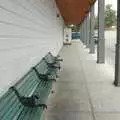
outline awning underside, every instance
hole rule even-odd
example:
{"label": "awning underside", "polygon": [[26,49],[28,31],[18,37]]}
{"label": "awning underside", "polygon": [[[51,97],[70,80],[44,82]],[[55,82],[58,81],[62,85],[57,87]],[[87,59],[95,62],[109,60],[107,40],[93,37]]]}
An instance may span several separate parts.
{"label": "awning underside", "polygon": [[64,20],[66,24],[80,24],[84,19],[89,11],[90,11],[91,5],[93,5],[96,0],[56,0],[56,3],[59,9]]}

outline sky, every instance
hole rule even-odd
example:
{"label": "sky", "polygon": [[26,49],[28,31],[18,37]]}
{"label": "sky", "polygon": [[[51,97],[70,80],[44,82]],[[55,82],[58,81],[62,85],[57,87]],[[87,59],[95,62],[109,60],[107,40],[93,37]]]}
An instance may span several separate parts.
{"label": "sky", "polygon": [[117,0],[105,0],[105,4],[112,4],[113,8],[113,9],[117,10]]}
{"label": "sky", "polygon": [[[112,8],[117,11],[117,0],[105,0],[105,5],[110,4],[112,4],[113,7]],[[98,6],[98,2],[96,2],[95,7],[95,14],[97,14],[97,13],[98,9],[97,11]]]}

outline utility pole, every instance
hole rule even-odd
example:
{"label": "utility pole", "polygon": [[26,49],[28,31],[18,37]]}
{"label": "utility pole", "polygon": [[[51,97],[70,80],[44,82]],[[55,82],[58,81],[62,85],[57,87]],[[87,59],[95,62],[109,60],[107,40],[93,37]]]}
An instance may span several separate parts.
{"label": "utility pole", "polygon": [[117,10],[117,39],[116,50],[115,63],[115,81],[114,82],[115,86],[120,86],[120,0],[117,0],[117,7],[118,5]]}
{"label": "utility pole", "polygon": [[105,0],[98,0],[98,39],[97,54],[97,63],[105,63],[105,43],[104,28],[104,10]]}

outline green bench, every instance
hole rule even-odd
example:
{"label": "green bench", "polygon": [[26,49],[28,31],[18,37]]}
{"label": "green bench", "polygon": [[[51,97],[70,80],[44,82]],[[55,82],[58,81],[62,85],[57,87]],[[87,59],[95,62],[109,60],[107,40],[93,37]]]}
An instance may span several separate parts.
{"label": "green bench", "polygon": [[62,68],[60,66],[60,62],[64,61],[63,60],[62,58],[61,60],[59,55],[55,57],[56,56],[53,56],[50,52],[43,58],[46,63],[49,67],[48,68],[49,71],[53,71],[53,74],[55,72],[56,73],[56,77],[58,77],[58,71]]}
{"label": "green bench", "polygon": [[0,120],[42,120],[43,116],[44,109],[48,108],[47,107],[46,103],[49,95],[51,91],[54,80],[55,82],[57,77],[57,72],[59,71],[60,67],[60,63],[58,63],[62,60],[58,60],[58,57],[54,57],[51,53],[48,53],[37,65],[32,68],[31,69],[28,73],[17,82],[14,86],[10,87],[8,91],[0,98]]}

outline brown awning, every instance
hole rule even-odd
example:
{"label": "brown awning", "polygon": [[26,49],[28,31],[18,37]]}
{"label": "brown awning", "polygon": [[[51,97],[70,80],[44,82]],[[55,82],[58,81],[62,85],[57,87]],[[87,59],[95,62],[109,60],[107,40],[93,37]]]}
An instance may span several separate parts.
{"label": "brown awning", "polygon": [[66,24],[77,24],[81,23],[82,19],[83,21],[85,17],[86,16],[90,9],[91,5],[93,5],[96,0],[56,0],[56,3],[59,9],[64,20]]}

